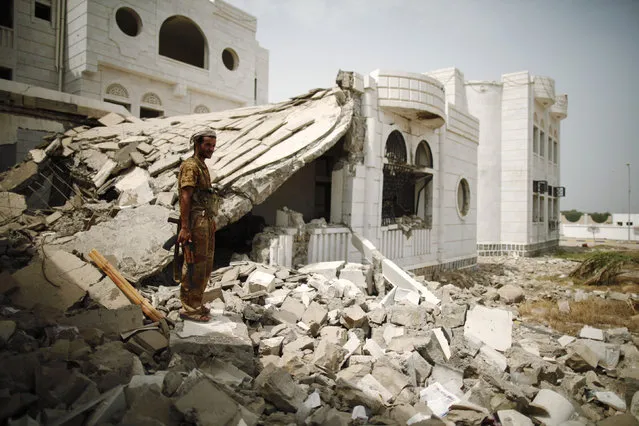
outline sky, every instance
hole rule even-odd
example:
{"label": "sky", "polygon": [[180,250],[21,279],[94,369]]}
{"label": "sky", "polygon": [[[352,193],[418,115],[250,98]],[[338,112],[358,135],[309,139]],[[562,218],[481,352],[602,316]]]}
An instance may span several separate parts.
{"label": "sky", "polygon": [[639,0],[233,0],[226,1],[257,17],[257,41],[269,51],[269,99],[274,102],[303,93],[313,88],[333,86],[339,69],[365,74],[379,68],[415,72],[424,72],[455,66],[463,72],[467,80],[498,80],[505,73],[527,70],[533,74],[554,77],[556,93],[568,93],[568,118],[562,121],[560,147],[561,185],[566,187],[566,196],[561,202],[561,210],[574,209],[589,212],[627,213],[628,209],[628,162],[631,170],[631,212],[639,213]]}

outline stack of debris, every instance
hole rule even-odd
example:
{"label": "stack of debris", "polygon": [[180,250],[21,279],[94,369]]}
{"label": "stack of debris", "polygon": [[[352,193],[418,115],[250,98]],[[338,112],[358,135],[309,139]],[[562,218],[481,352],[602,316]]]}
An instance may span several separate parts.
{"label": "stack of debris", "polygon": [[238,260],[212,274],[205,298],[215,317],[210,323],[177,322],[178,287],[146,287],[141,290],[175,327],[168,327],[164,321],[144,325],[138,306],[126,305],[111,309],[93,305],[85,298],[62,314],[38,304],[29,311],[7,306],[12,294],[5,295],[0,321],[2,352],[0,380],[4,389],[2,418],[22,416],[52,424],[181,424],[185,422],[205,425],[376,424],[539,424],[635,424],[639,412],[638,339],[625,329],[600,330],[585,326],[578,336],[557,336],[550,330],[519,323],[514,305],[504,305],[511,289],[501,287],[496,298],[476,286],[467,289],[413,277],[382,259],[386,295],[377,295],[372,266],[337,261],[310,265],[297,270]]}

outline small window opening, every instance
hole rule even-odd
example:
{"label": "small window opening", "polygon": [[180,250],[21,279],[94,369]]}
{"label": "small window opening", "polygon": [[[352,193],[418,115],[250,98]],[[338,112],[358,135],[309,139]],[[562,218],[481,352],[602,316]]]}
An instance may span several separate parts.
{"label": "small window opening", "polygon": [[160,117],[163,115],[163,111],[158,110],[146,107],[140,107],[140,118],[155,118]]}
{"label": "small window opening", "polygon": [[51,22],[51,17],[52,13],[51,8],[51,4],[49,3],[45,3],[36,1],[35,3],[34,16],[40,19],[42,19]]}
{"label": "small window opening", "polygon": [[2,0],[0,3],[0,26],[7,28],[13,28],[13,7],[14,0]]}
{"label": "small window opening", "polygon": [[236,70],[239,64],[237,53],[233,49],[227,48],[222,51],[222,60],[226,68],[230,70]]}
{"label": "small window opening", "polygon": [[534,223],[539,222],[539,196],[535,194],[533,196],[533,209],[532,214],[533,218],[532,220]]}
{"label": "small window opening", "polygon": [[546,140],[545,133],[542,131],[540,131],[539,150],[539,155],[543,158],[545,155],[545,146]]}
{"label": "small window opening", "polygon": [[182,16],[171,16],[162,23],[159,34],[159,54],[166,57],[188,64],[201,68],[206,68],[206,59],[207,45],[205,37],[198,26],[189,18]]}
{"label": "small window opening", "polygon": [[254,80],[254,101],[257,102],[257,89],[258,81],[256,77]]}
{"label": "small window opening", "polygon": [[458,184],[457,195],[457,205],[459,213],[462,217],[466,216],[469,212],[470,208],[470,190],[469,185],[466,179],[462,178]]}
{"label": "small window opening", "polygon": [[535,126],[534,125],[533,136],[533,152],[534,154],[538,154],[539,150],[538,145],[539,147],[539,129]]}
{"label": "small window opening", "polygon": [[539,222],[544,222],[545,220],[545,212],[546,208],[545,203],[545,197],[541,196],[543,197],[540,197],[540,205],[539,212],[540,210],[539,217]]}
{"label": "small window opening", "polygon": [[0,79],[8,80],[12,80],[12,68],[0,67]]}
{"label": "small window opening", "polygon": [[140,18],[138,14],[132,9],[127,7],[123,7],[118,9],[115,16],[117,25],[120,30],[127,35],[133,37],[137,36],[141,32],[142,23]]}

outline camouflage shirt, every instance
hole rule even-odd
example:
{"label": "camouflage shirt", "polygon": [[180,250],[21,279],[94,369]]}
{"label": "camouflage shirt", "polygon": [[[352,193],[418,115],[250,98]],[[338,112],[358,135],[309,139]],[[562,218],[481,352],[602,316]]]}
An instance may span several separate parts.
{"label": "camouflage shirt", "polygon": [[193,187],[194,191],[191,203],[191,212],[195,211],[200,212],[204,210],[209,217],[217,216],[217,210],[219,203],[218,197],[212,192],[212,188],[210,174],[207,166],[195,156],[187,159],[181,165],[178,180],[178,189],[180,192],[182,188]]}

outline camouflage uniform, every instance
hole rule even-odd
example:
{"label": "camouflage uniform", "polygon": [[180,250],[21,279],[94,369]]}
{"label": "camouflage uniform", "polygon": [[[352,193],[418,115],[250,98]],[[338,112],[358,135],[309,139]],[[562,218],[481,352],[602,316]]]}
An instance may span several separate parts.
{"label": "camouflage uniform", "polygon": [[212,193],[211,179],[207,166],[195,156],[184,161],[181,166],[178,181],[180,194],[182,188],[194,187],[189,220],[194,258],[192,281],[189,285],[188,264],[184,263],[182,271],[180,298],[182,303],[184,314],[188,315],[209,313],[207,309],[203,307],[202,300],[213,266],[216,227],[215,222],[218,201],[217,196]]}

